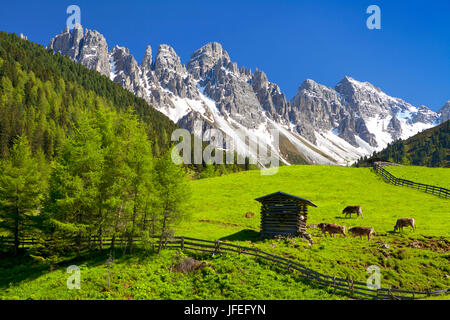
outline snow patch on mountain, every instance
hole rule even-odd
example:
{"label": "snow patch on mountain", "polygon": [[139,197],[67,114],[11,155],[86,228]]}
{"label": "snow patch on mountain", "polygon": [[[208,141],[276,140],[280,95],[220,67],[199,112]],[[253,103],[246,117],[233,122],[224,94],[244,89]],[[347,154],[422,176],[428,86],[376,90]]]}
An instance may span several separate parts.
{"label": "snow patch on mountain", "polygon": [[[77,26],[72,32],[66,29],[51,40],[48,47],[67,56],[89,68],[100,72],[146,101],[173,121],[199,136],[207,128],[217,129],[237,143],[233,149],[240,154],[257,158],[259,150],[253,146],[257,141],[267,143],[282,162],[288,164],[298,156],[313,164],[348,165],[364,155],[368,155],[383,148],[398,138],[404,139],[450,118],[450,101],[437,114],[424,106],[415,107],[399,98],[392,97],[368,82],[362,82],[346,76],[332,89],[308,79],[301,84],[295,97],[288,101],[277,85],[269,81],[265,73],[257,69],[252,71],[231,61],[229,54],[216,42],[209,43],[194,52],[186,65],[182,64],[180,58],[171,46],[161,43],[154,58],[151,47],[147,46],[144,58],[140,66],[127,48],[116,46],[109,52],[105,38],[100,33]],[[202,128],[195,127],[199,119],[203,121]],[[278,130],[279,144],[276,143],[276,133],[272,130]],[[243,139],[243,135],[250,139],[250,145]]]}

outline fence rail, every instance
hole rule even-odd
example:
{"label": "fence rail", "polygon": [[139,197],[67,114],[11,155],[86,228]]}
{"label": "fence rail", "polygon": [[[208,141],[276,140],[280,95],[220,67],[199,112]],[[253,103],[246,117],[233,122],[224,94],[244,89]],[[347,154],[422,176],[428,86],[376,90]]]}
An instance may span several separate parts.
{"label": "fence rail", "polygon": [[399,186],[404,186],[412,188],[446,199],[450,198],[450,190],[442,187],[435,186],[419,183],[404,179],[398,178],[393,175],[382,167],[386,164],[376,163],[374,165],[374,169],[376,173],[382,176],[385,181],[394,185]]}
{"label": "fence rail", "polygon": [[450,293],[450,288],[446,289],[425,292],[383,288],[378,289],[374,288],[369,288],[366,283],[336,277],[323,274],[289,259],[268,253],[257,248],[246,247],[221,241],[211,241],[186,237],[175,237],[177,245],[171,245],[171,247],[194,250],[216,254],[223,252],[234,252],[238,254],[245,254],[268,261],[281,268],[295,273],[302,278],[309,281],[326,287],[330,287],[336,290],[342,291],[356,298],[361,297],[365,298],[380,299],[411,300],[446,294]]}
{"label": "fence rail", "polygon": [[[210,254],[233,253],[240,255],[244,254],[265,260],[282,269],[285,269],[308,281],[327,287],[334,288],[335,292],[339,291],[348,294],[354,298],[368,298],[382,300],[414,300],[434,296],[445,295],[450,293],[450,288],[432,291],[413,291],[390,288],[369,288],[366,283],[355,281],[349,278],[344,279],[339,277],[326,275],[309,268],[295,261],[263,251],[258,248],[243,246],[217,240],[213,241],[189,237],[177,236],[163,242],[166,248],[171,249],[192,250]],[[37,243],[37,239],[21,239],[21,245],[31,245]],[[11,238],[0,237],[0,245],[9,244],[15,243]],[[129,240],[125,238],[120,238],[115,240],[117,244],[125,243]],[[138,244],[147,242],[145,239],[137,238],[132,241]],[[101,240],[105,246],[111,243],[111,238],[107,238]],[[158,244],[160,236],[154,236],[150,239],[157,239],[153,244]],[[92,242],[99,242],[98,238],[89,240]]]}

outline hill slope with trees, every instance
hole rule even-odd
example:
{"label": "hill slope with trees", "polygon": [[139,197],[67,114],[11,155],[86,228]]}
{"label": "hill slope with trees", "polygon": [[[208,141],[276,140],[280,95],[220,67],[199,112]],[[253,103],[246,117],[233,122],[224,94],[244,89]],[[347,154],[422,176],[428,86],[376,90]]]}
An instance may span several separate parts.
{"label": "hill slope with trees", "polygon": [[170,143],[170,133],[178,127],[165,116],[150,106],[142,99],[129,92],[97,72],[88,69],[53,51],[35,43],[21,39],[17,35],[0,32],[0,154],[3,158],[8,154],[15,137],[19,135],[27,135],[34,152],[41,148],[50,161],[56,154],[58,146],[62,143],[66,136],[72,132],[73,124],[80,117],[80,113],[83,109],[104,106],[113,108],[119,111],[126,111],[131,105],[139,117],[145,124],[145,129],[152,144],[153,153],[158,156],[168,150]]}
{"label": "hill slope with trees", "polygon": [[369,160],[376,158],[398,163],[422,166],[435,167],[439,167],[450,168],[450,121],[447,121],[433,128],[428,129],[405,140],[399,140],[387,146],[386,148],[379,152],[375,152],[369,159],[366,157],[360,159],[356,165],[360,165]]}
{"label": "hill slope with trees", "polygon": [[[131,107],[142,123],[149,139],[153,155],[158,157],[166,153],[172,144],[170,140],[172,132],[179,127],[145,101],[99,73],[86,68],[64,56],[35,43],[22,39],[14,34],[0,32],[0,158],[7,158],[17,136],[27,136],[33,153],[41,150],[49,162],[58,155],[59,148],[67,137],[72,134],[74,125],[79,121],[81,113],[87,110],[93,110],[104,107],[116,110],[120,114],[127,111]],[[208,166],[206,163],[187,165],[189,175],[197,178],[201,178],[255,168],[256,166],[248,164],[248,158],[244,164],[229,164]],[[201,142],[203,150],[206,146],[206,142]]]}

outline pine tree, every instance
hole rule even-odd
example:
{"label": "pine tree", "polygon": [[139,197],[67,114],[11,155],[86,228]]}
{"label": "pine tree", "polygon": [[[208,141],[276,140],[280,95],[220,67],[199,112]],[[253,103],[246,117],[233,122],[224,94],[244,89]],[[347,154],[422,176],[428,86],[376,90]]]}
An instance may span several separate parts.
{"label": "pine tree", "polygon": [[213,164],[211,163],[209,163],[205,165],[205,169],[201,172],[200,177],[201,178],[208,178],[216,176],[215,168]]}
{"label": "pine tree", "polygon": [[158,254],[163,246],[163,241],[166,242],[173,232],[172,227],[177,223],[188,216],[188,211],[186,206],[186,202],[190,194],[189,186],[187,182],[183,168],[175,164],[171,161],[170,152],[169,155],[157,160],[155,165],[154,176],[154,180],[155,194],[158,201],[155,208],[158,213],[158,219],[161,236],[158,250]]}
{"label": "pine tree", "polygon": [[19,250],[20,239],[33,227],[33,219],[38,213],[42,198],[45,180],[42,175],[39,166],[40,161],[36,161],[32,156],[29,142],[25,136],[20,136],[16,140],[12,149],[10,159],[3,161],[1,166],[0,185],[0,228],[10,233],[14,236],[14,245],[15,255]]}
{"label": "pine tree", "polygon": [[[130,252],[133,250],[133,238],[141,231],[145,231],[148,226],[146,222],[151,206],[152,190],[151,175],[153,167],[153,160],[151,146],[150,142],[143,127],[131,109],[120,117],[116,117],[114,132],[111,145],[106,154],[105,171],[103,178],[108,191],[110,220],[113,220],[113,242],[112,247],[114,247],[115,238],[118,233],[127,236]],[[118,227],[122,225],[122,230]]]}
{"label": "pine tree", "polygon": [[61,154],[57,159],[49,182],[49,196],[47,210],[51,212],[51,220],[56,229],[75,241],[78,256],[81,252],[82,240],[85,236],[90,236],[98,223],[98,216],[95,215],[99,200],[99,189],[104,161],[104,153],[102,147],[102,136],[89,117],[85,116],[80,122],[74,133],[64,145]]}

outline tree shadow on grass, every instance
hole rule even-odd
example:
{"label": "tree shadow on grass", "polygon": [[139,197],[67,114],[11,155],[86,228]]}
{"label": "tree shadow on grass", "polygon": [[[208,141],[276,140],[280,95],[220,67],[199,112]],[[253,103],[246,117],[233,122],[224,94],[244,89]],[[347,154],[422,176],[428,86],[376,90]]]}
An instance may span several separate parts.
{"label": "tree shadow on grass", "polygon": [[[34,280],[50,272],[50,265],[37,262],[29,256],[26,252],[22,252],[19,256],[14,256],[9,253],[0,253],[0,289],[4,289],[10,286],[13,286],[23,281],[29,281]],[[84,251],[80,257],[72,256],[63,257],[61,261],[54,265],[54,271],[64,269],[71,265],[85,265],[88,267],[93,267],[106,264],[110,253],[109,249]],[[133,255],[126,253],[124,255],[121,249],[117,248],[114,253],[114,263],[124,263],[133,258],[140,262],[144,261],[149,255],[156,255],[156,252],[136,248]]]}
{"label": "tree shadow on grass", "polygon": [[24,280],[31,280],[35,279],[49,271],[49,267],[46,265],[34,263],[36,262],[28,256],[24,255],[13,256],[13,255],[6,253],[2,253],[0,256],[0,289],[7,288],[10,284],[13,285],[20,282]]}
{"label": "tree shadow on grass", "polygon": [[230,235],[220,238],[220,240],[237,241],[258,241],[262,238],[260,238],[260,233],[254,230],[249,229],[245,229]]}

